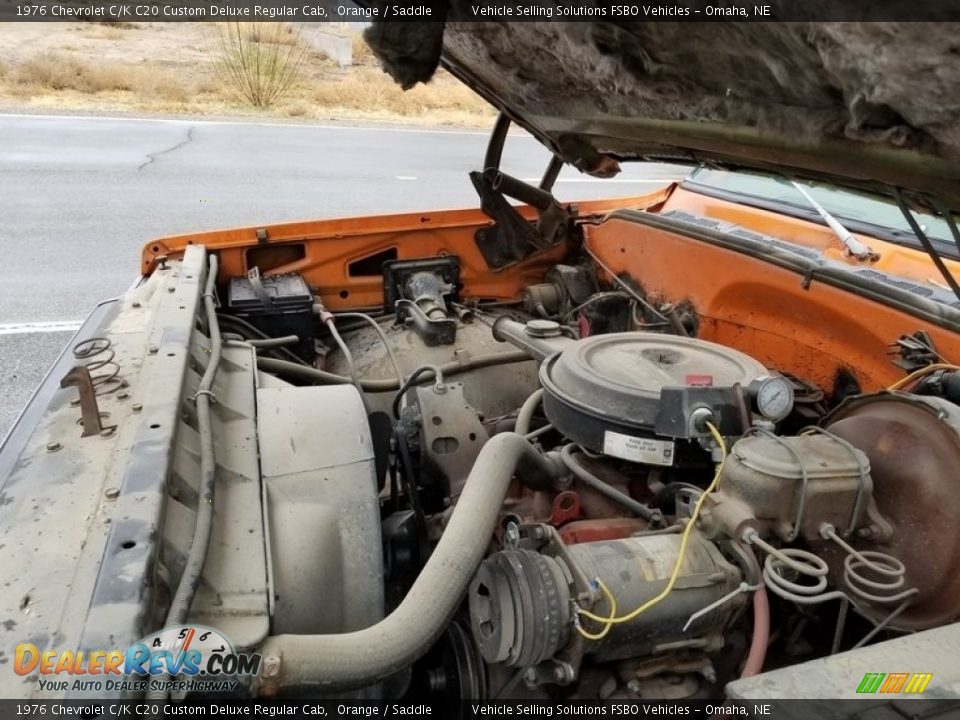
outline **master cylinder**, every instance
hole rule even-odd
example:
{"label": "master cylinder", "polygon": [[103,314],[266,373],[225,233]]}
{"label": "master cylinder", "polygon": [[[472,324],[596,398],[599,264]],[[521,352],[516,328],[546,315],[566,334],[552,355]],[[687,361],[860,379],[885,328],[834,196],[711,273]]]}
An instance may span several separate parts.
{"label": "master cylinder", "polygon": [[781,437],[768,432],[755,430],[734,445],[726,462],[717,491],[708,498],[702,513],[702,521],[709,534],[741,538],[745,529],[752,527],[763,536],[774,536],[785,542],[791,542],[799,537],[809,541],[821,541],[820,529],[825,524],[833,525],[844,537],[857,529],[869,525],[874,536],[881,537],[890,533],[890,526],[879,514],[873,500],[870,462],[866,455],[844,439],[818,428],[811,428],[808,432],[794,437]]}

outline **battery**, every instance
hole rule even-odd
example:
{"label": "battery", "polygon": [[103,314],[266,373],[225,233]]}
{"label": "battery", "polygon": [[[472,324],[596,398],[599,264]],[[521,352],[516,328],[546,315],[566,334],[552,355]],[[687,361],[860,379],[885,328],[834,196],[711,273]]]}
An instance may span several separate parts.
{"label": "battery", "polygon": [[228,294],[228,307],[232,315],[245,320],[269,337],[279,337],[296,334],[300,341],[289,348],[305,361],[312,363],[315,355],[315,325],[312,307],[314,302],[312,293],[303,276],[296,274],[261,276],[255,270],[245,277],[235,277],[230,280]]}

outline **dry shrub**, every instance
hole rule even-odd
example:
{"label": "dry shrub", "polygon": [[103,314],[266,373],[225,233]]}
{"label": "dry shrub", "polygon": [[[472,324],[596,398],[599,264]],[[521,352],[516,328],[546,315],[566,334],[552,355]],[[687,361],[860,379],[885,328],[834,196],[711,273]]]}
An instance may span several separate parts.
{"label": "dry shrub", "polygon": [[143,75],[141,68],[115,64],[98,64],[86,64],[81,69],[75,89],[82,92],[93,93],[115,91],[135,91],[142,85]]}
{"label": "dry shrub", "polygon": [[[242,97],[244,104],[261,108],[272,102],[268,114],[290,118],[355,118],[447,124],[484,125],[495,113],[485,102],[443,70],[430,82],[403,93],[379,67],[358,32],[343,31],[353,44],[357,64],[349,68],[336,68],[330,59],[314,56],[300,29],[284,23],[196,24],[187,24],[194,38],[173,52],[165,42],[158,42],[151,34],[159,31],[151,24],[136,25],[134,30],[119,27],[126,37],[116,44],[121,49],[127,39],[148,41],[143,52],[125,54],[111,47],[109,60],[103,59],[102,41],[93,42],[89,39],[114,26],[77,23],[61,29],[63,39],[83,39],[75,52],[66,51],[67,42],[58,43],[55,50],[4,54],[0,63],[0,98],[25,106],[38,105],[67,108],[126,109],[142,112],[187,112],[201,114],[227,114],[238,111],[236,97]],[[237,86],[226,81],[218,66],[222,57],[220,41],[229,29],[243,51],[233,56],[238,62],[253,61],[247,68],[251,76],[279,80],[277,94],[264,85],[260,103],[241,95]],[[279,66],[284,57],[295,69],[287,85]],[[271,55],[278,64],[270,68]]]}
{"label": "dry shrub", "polygon": [[86,70],[86,64],[80,61],[61,53],[51,52],[43,52],[28,58],[21,63],[17,70],[15,79],[19,84],[35,86],[39,88],[60,91],[70,89],[74,89]]}
{"label": "dry shrub", "polygon": [[265,23],[278,31],[269,34],[262,40],[263,42],[274,43],[279,45],[300,46],[302,38],[298,28],[292,25],[285,23]]}
{"label": "dry shrub", "polygon": [[193,94],[191,88],[186,87],[177,77],[169,73],[156,71],[148,72],[144,68],[136,91],[145,99],[152,98],[179,103],[187,103]]}
{"label": "dry shrub", "polygon": [[481,116],[494,114],[488,104],[471,90],[446,73],[438,73],[432,81],[425,85],[419,85],[408,91],[403,91],[379,67],[354,67],[345,77],[337,79],[327,78],[316,83],[312,92],[312,98],[318,105],[330,108],[341,108],[371,112],[389,113],[405,116],[421,116],[437,111],[461,111],[467,113],[475,113]]}
{"label": "dry shrub", "polygon": [[219,94],[222,90],[222,86],[215,74],[199,74],[194,80],[193,91],[198,94]]}
{"label": "dry shrub", "polygon": [[154,97],[167,100],[186,101],[189,97],[188,90],[169,72],[151,67],[110,63],[92,63],[61,53],[45,52],[30,57],[18,67],[15,77],[18,84],[40,90],[66,91],[71,90],[88,94],[107,92],[130,92],[145,98]]}
{"label": "dry shrub", "polygon": [[218,25],[218,38],[216,71],[226,89],[239,99],[257,108],[267,108],[286,96],[302,79],[305,46],[298,31],[283,23],[249,23],[235,22]]}
{"label": "dry shrub", "polygon": [[75,29],[84,37],[114,41],[130,39],[130,34],[125,31],[136,28],[135,24],[130,22],[106,20],[101,21],[87,20],[82,20],[76,24]]}
{"label": "dry shrub", "polygon": [[308,104],[302,101],[296,101],[283,108],[285,115],[289,117],[306,117],[310,112],[310,108]]}

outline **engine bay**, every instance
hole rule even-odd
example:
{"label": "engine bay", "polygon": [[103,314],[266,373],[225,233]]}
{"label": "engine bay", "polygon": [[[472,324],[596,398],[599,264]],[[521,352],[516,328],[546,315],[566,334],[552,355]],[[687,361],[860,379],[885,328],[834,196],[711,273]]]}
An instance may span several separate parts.
{"label": "engine bay", "polygon": [[[125,296],[98,306],[36,400],[38,422],[14,433],[1,455],[6,527],[0,558],[12,568],[4,608],[20,617],[35,658],[53,637],[84,650],[150,643],[173,659],[190,629],[202,639],[210,628],[253,666],[231,678],[233,697],[385,700],[459,707],[458,700],[707,700],[794,697],[815,672],[817,696],[855,697],[851,667],[952,655],[960,608],[960,493],[960,370],[947,359],[960,356],[960,309],[878,264],[867,270],[831,255],[822,238],[787,243],[792,225],[739,226],[705,217],[697,195],[677,187],[634,199],[558,205],[549,193],[493,171],[473,174],[485,209],[271,226],[157,239],[143,249],[144,277]],[[33,527],[84,539],[80,550],[34,563]],[[153,700],[187,695],[162,687],[117,691]],[[57,693],[37,684],[38,698]],[[505,203],[510,192],[528,205]]]}
{"label": "engine bay", "polygon": [[[468,698],[718,698],[731,680],[953,622],[960,612],[960,582],[951,553],[936,558],[928,552],[935,533],[923,523],[954,481],[960,450],[960,420],[953,372],[919,369],[887,391],[861,392],[852,373],[827,388],[760,361],[734,346],[697,337],[704,320],[682,295],[667,302],[608,272],[589,256],[553,265],[514,300],[484,300],[462,290],[459,257],[449,256],[385,261],[382,308],[331,312],[297,274],[232,277],[219,318],[225,337],[255,347],[263,392],[288,384],[310,392],[314,416],[327,419],[309,435],[323,466],[323,480],[351,490],[325,495],[322,517],[287,495],[279,478],[264,477],[267,498],[281,498],[271,511],[271,552],[300,558],[294,581],[275,576],[278,598],[264,655],[280,659],[280,672],[262,679],[261,694],[356,691],[376,696],[453,701]],[[300,597],[286,612],[304,615],[304,586],[325,589],[356,575],[364,577],[341,602],[365,611],[336,623],[283,618],[285,599]],[[356,567],[343,567],[339,547],[364,547]],[[359,436],[366,452],[361,463],[346,450],[346,435]],[[362,516],[365,538],[358,540],[354,516]],[[306,526],[315,528],[312,546],[301,537]],[[297,493],[320,493],[308,482]]]}

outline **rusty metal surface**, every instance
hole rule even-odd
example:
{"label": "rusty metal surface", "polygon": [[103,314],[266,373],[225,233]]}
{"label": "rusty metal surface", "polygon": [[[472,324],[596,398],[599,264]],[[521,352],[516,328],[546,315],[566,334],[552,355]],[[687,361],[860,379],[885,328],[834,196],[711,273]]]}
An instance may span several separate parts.
{"label": "rusty metal surface", "polygon": [[83,429],[81,436],[86,437],[97,435],[104,431],[93,382],[89,370],[83,366],[75,366],[60,381],[60,388],[77,387],[79,405],[81,410],[81,425]]}
{"label": "rusty metal surface", "polygon": [[[102,419],[116,430],[82,438],[81,411],[74,388],[57,388],[57,380],[79,361],[91,358],[66,351],[24,416],[31,424],[15,426],[0,455],[0,557],[4,586],[0,598],[0,654],[22,642],[35,643],[41,650],[76,648],[88,651],[128,646],[159,625],[188,549],[196,518],[199,445],[193,396],[209,354],[209,339],[194,328],[207,253],[196,246],[123,297],[99,310],[77,335],[77,346],[105,340],[123,374],[124,385],[104,382],[106,391],[95,396]],[[218,469],[214,523],[206,566],[189,620],[221,628],[240,648],[255,646],[268,632],[268,581],[254,414],[255,358],[250,347],[227,346],[213,391],[218,400],[212,408]],[[50,697],[35,685],[35,678],[0,672],[0,695],[7,697]]]}
{"label": "rusty metal surface", "polygon": [[[892,624],[905,629],[922,629],[960,618],[960,440],[960,408],[944,400],[890,393],[881,393],[861,397],[843,404],[827,419],[826,428],[853,444],[869,456],[876,504],[880,512],[894,526],[892,538],[883,544],[860,537],[854,544],[858,549],[887,551],[906,565],[905,586],[920,589],[916,599]],[[876,618],[883,619],[891,608],[878,608],[872,611]]]}
{"label": "rusty metal surface", "polygon": [[[14,429],[0,453],[0,564],[4,569],[4,591],[0,595],[0,635],[4,652],[21,642],[32,642],[42,649],[72,647],[86,649],[121,647],[140,638],[153,610],[154,568],[169,467],[182,400],[180,393],[187,364],[186,348],[199,300],[199,284],[205,253],[201,247],[188,250],[183,262],[164,270],[127,295],[96,313],[95,321],[87,323],[76,338],[108,337],[129,383],[128,391],[108,393],[98,398],[99,411],[118,431],[102,436],[81,438],[80,409],[70,403],[76,391],[56,388],[55,383],[77,360],[69,353],[61,359],[48,386],[41,389],[25,416],[31,422]],[[31,679],[5,674],[0,675],[0,695],[13,696],[41,695]]]}
{"label": "rusty metal surface", "polygon": [[649,526],[648,522],[642,519],[626,518],[605,518],[602,519],[576,520],[565,525],[559,530],[559,535],[564,544],[570,544],[621,539],[646,531]]}
{"label": "rusty metal surface", "polygon": [[[76,362],[69,350],[62,354],[0,448],[0,565],[3,569],[0,597],[0,665],[9,668],[16,643],[28,642],[47,648],[55,641],[76,641],[87,606],[107,533],[111,502],[105,493],[115,482],[119,470],[109,462],[115,447],[124,437],[81,439],[80,411],[69,406],[69,393],[59,388],[59,380]],[[116,318],[121,309],[120,301],[110,301],[97,307],[75,336],[78,340],[96,335]],[[0,673],[0,694],[4,697],[42,696],[30,680],[26,681],[10,672]],[[60,587],[58,593],[43,590],[54,583]],[[65,576],[66,568],[74,568],[73,577]]]}

